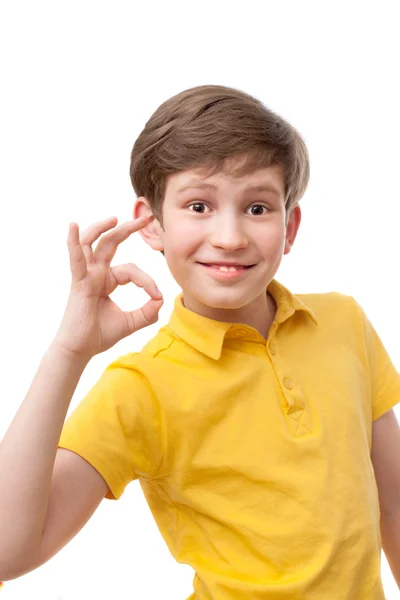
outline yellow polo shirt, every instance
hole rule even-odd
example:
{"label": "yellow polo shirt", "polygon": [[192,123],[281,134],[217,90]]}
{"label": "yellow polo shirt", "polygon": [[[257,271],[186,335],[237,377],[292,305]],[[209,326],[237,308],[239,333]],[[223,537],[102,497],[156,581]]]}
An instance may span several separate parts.
{"label": "yellow polo shirt", "polygon": [[175,560],[194,567],[194,591],[186,600],[383,600],[384,595],[380,572],[381,549],[379,499],[370,455],[372,422],[400,401],[400,378],[371,323],[353,297],[337,293],[295,295],[274,279],[267,288],[277,302],[277,315],[266,340],[251,326],[214,321],[187,310],[182,303],[182,294],[177,296],[170,320],[141,350],[119,358],[107,367],[95,385],[67,419],[58,446],[75,451],[95,467],[109,485],[108,499],[119,499],[128,483],[138,478],[159,530]]}

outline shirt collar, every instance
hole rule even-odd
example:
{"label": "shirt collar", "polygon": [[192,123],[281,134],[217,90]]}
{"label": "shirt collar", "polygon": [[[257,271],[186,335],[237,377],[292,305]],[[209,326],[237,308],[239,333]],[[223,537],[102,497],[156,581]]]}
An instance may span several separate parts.
{"label": "shirt collar", "polygon": [[[216,360],[220,358],[225,337],[231,337],[258,340],[264,339],[255,328],[241,323],[220,322],[198,314],[187,309],[183,304],[183,291],[175,298],[174,308],[168,324],[174,335],[180,338],[193,347],[204,354]],[[282,323],[298,311],[305,311],[317,326],[318,323],[314,311],[274,278],[265,289],[274,297],[277,307],[275,322],[278,324]]]}

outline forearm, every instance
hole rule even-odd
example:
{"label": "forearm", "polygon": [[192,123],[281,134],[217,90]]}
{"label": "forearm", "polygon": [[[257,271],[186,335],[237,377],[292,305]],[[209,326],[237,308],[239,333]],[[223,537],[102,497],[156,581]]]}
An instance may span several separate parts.
{"label": "forearm", "polygon": [[394,578],[400,590],[400,506],[396,514],[388,516],[381,515],[380,528],[381,528],[382,546],[387,560]]}
{"label": "forearm", "polygon": [[0,506],[0,580],[8,564],[21,560],[36,548],[40,541],[45,522],[51,486],[51,482],[58,444],[70,402],[80,378],[88,362],[87,360],[79,360],[65,353],[53,342],[44,355],[26,396],[18,410],[0,445],[0,479],[1,483]]}

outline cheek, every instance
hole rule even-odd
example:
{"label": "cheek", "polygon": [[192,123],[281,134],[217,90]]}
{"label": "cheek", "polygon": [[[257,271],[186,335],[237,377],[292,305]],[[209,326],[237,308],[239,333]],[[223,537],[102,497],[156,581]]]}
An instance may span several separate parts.
{"label": "cheek", "polygon": [[169,222],[165,224],[165,238],[171,247],[188,246],[193,245],[195,241],[203,238],[205,233],[204,229],[198,222],[196,223],[194,219],[181,219],[177,220],[169,220]]}
{"label": "cheek", "polygon": [[285,229],[280,230],[274,229],[268,231],[263,238],[261,245],[263,249],[267,252],[275,252],[284,248],[285,244]]}
{"label": "cheek", "polygon": [[181,259],[185,259],[195,252],[199,245],[202,239],[199,235],[199,230],[192,227],[175,227],[167,228],[164,238],[164,244],[168,249],[168,253],[172,260],[174,262],[178,263]]}
{"label": "cheek", "polygon": [[171,211],[168,216],[168,219],[164,221],[166,234],[167,232],[172,236],[177,234],[180,232],[188,233],[193,233],[199,230],[199,222],[194,218],[187,217],[179,211]]}

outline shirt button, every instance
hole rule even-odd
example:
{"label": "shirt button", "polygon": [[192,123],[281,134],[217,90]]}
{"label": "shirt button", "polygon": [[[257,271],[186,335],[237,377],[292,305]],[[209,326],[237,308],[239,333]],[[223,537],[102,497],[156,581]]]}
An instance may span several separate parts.
{"label": "shirt button", "polygon": [[293,384],[291,380],[289,378],[285,378],[283,382],[286,388],[290,390],[293,388]]}
{"label": "shirt button", "polygon": [[276,347],[275,343],[270,343],[269,347],[270,351],[271,354],[274,355],[276,354]]}

